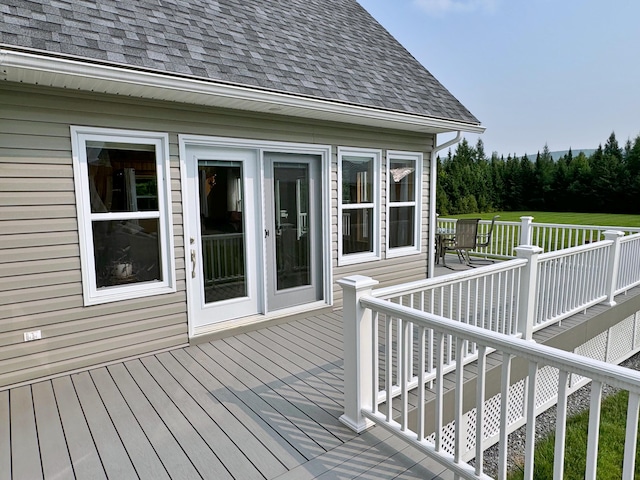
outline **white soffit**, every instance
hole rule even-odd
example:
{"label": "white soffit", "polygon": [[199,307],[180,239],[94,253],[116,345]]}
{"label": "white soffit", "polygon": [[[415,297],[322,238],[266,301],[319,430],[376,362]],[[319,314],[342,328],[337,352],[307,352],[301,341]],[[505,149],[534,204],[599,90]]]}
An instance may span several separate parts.
{"label": "white soffit", "polygon": [[435,134],[456,131],[481,133],[486,129],[480,125],[390,111],[311,98],[238,86],[116,67],[0,49],[0,78],[6,81],[84,91],[216,107],[354,124],[359,125]]}

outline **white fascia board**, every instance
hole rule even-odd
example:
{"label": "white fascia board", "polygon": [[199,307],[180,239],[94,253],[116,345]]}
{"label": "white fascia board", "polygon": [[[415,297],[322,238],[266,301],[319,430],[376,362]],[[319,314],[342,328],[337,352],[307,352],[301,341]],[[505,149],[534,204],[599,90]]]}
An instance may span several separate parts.
{"label": "white fascia board", "polygon": [[347,104],[314,98],[302,97],[290,94],[152,72],[143,71],[25,52],[0,49],[0,67],[5,80],[102,93],[187,103],[315,119],[428,133],[441,133],[455,131],[482,133],[486,129],[481,125]]}

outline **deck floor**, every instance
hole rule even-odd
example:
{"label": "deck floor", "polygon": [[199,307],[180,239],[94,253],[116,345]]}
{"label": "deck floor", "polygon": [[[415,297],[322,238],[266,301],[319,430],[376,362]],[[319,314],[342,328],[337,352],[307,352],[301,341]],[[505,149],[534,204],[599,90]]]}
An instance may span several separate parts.
{"label": "deck floor", "polygon": [[132,478],[227,479],[418,479],[451,478],[453,474],[376,426],[358,436],[339,422],[343,402],[343,367],[341,318],[339,312],[310,317],[240,335],[23,386],[0,392],[0,479]]}

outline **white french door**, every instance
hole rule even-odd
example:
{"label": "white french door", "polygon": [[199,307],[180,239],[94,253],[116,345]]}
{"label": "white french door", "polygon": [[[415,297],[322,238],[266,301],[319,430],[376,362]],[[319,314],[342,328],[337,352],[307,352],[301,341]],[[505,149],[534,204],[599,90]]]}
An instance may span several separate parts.
{"label": "white french door", "polygon": [[321,159],[316,155],[265,153],[264,157],[265,173],[265,209],[266,229],[265,233],[267,302],[270,311],[291,306],[314,302],[322,299],[323,286],[322,281],[322,267],[321,190],[320,173]]}
{"label": "white french door", "polygon": [[258,170],[258,152],[250,149],[186,146],[187,182],[185,200],[188,204],[188,243],[185,254],[188,262],[188,270],[190,319],[194,328],[232,319],[261,313],[263,304],[261,284],[262,272],[258,265],[262,263],[262,238],[256,234],[260,231],[260,186]]}
{"label": "white french door", "polygon": [[289,307],[323,300],[324,294],[322,216],[321,155],[264,153],[260,149],[186,144],[183,152],[186,175],[183,179],[183,197],[185,204],[186,256],[190,328],[193,332],[224,321],[262,314]]}

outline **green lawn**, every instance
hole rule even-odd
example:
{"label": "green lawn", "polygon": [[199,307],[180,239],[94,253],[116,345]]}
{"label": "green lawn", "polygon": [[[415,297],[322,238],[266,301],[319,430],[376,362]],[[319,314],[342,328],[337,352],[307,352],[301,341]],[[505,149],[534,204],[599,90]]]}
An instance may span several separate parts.
{"label": "green lawn", "polygon": [[439,218],[480,218],[484,220],[490,220],[495,215],[500,215],[500,221],[520,221],[520,217],[525,216],[530,216],[534,217],[534,222],[539,223],[573,224],[580,225],[612,226],[629,227],[640,227],[640,215],[592,213],[554,212],[539,212],[523,211],[521,212],[499,212],[467,214],[443,216]]}
{"label": "green lawn", "polygon": [[[628,392],[622,391],[604,400],[601,409],[600,437],[599,441],[597,478],[601,480],[618,479],[622,477],[622,461],[624,449]],[[584,478],[586,462],[586,451],[588,423],[588,412],[586,411],[570,418],[567,422],[567,430],[565,448],[564,478],[568,480],[579,480]],[[534,474],[534,479],[549,479],[553,477],[553,468],[555,435],[553,434],[538,442],[535,449]],[[515,469],[509,476],[509,480],[515,480],[523,478],[523,465]],[[640,478],[640,451],[636,450],[635,478]]]}

